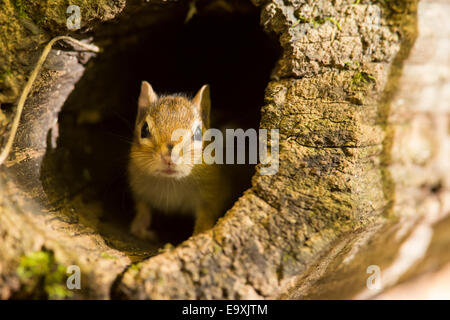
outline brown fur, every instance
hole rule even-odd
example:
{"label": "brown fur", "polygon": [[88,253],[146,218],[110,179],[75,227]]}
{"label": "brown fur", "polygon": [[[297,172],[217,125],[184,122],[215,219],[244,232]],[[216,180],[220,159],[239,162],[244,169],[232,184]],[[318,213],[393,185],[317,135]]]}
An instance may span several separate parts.
{"label": "brown fur", "polygon": [[[130,185],[136,204],[137,214],[131,225],[131,232],[141,238],[152,239],[155,235],[147,229],[151,222],[151,209],[156,208],[166,212],[191,213],[196,214],[196,222],[193,234],[202,232],[211,227],[223,209],[224,203],[228,194],[226,184],[219,166],[202,163],[198,164],[181,164],[176,166],[176,174],[166,175],[160,171],[166,167],[161,158],[165,156],[170,156],[170,147],[172,134],[175,129],[186,129],[190,130],[198,124],[202,126],[203,132],[208,128],[210,103],[209,98],[209,88],[205,85],[192,100],[180,95],[158,97],[148,83],[143,82],[139,99],[139,107],[133,143],[130,154],[130,159],[128,168]],[[141,135],[141,129],[147,122],[151,137],[143,139]],[[191,142],[192,152],[196,148],[203,148],[203,144]]]}

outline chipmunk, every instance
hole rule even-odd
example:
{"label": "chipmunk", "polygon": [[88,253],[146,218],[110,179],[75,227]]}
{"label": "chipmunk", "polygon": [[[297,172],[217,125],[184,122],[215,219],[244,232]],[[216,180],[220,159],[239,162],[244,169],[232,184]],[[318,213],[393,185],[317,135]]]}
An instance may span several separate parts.
{"label": "chipmunk", "polygon": [[[209,128],[210,106],[210,99],[209,86],[205,85],[201,88],[192,100],[181,94],[158,96],[148,82],[144,81],[141,86],[133,141],[130,152],[128,169],[129,181],[136,208],[136,214],[130,226],[130,233],[142,239],[154,240],[156,236],[153,230],[149,230],[153,208],[168,213],[194,213],[195,217],[194,235],[202,232],[212,227],[222,212],[228,193],[223,172],[218,164],[208,165],[200,158],[204,145],[202,133]],[[190,151],[177,156],[173,149],[183,143],[172,141],[173,132],[178,129],[186,129],[190,137],[183,142],[188,145]],[[191,161],[182,161],[186,156],[192,156]]]}

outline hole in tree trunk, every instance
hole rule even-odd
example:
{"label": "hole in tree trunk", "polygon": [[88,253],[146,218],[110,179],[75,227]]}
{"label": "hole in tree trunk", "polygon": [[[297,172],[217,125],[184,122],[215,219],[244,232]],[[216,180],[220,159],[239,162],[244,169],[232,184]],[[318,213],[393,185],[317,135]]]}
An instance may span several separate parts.
{"label": "hole in tree trunk", "polygon": [[[210,84],[212,105],[211,116],[211,126],[217,128],[227,125],[238,128],[258,128],[265,87],[269,79],[270,72],[278,56],[278,46],[264,34],[259,24],[259,10],[255,10],[244,14],[234,14],[219,12],[196,16],[185,25],[182,20],[163,22],[135,33],[129,33],[114,37],[115,26],[111,26],[107,36],[94,34],[94,42],[106,44],[103,52],[89,62],[83,75],[66,101],[58,117],[59,129],[56,148],[48,148],[42,165],[41,180],[46,194],[53,203],[60,201],[71,206],[68,210],[63,210],[64,219],[74,219],[80,222],[97,217],[99,222],[97,227],[109,245],[123,251],[132,250],[124,246],[131,237],[128,233],[128,227],[134,215],[134,207],[127,184],[126,175],[127,158],[137,107],[137,99],[142,79],[149,81],[157,93],[171,93],[182,92],[193,94],[205,83]],[[185,216],[168,216],[156,213],[151,226],[158,232],[162,243],[169,242],[176,244],[188,238],[192,234],[193,220]],[[234,195],[227,210],[249,185],[254,170],[253,166],[238,166],[233,187]],[[135,246],[145,251],[149,245],[136,239]],[[51,146],[55,132],[49,132],[47,145]],[[71,216],[71,210],[77,212],[78,217]]]}

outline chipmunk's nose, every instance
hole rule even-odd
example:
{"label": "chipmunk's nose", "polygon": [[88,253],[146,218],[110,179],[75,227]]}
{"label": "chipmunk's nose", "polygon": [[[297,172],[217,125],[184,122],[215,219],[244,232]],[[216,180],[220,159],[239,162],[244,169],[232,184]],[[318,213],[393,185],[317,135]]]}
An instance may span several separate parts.
{"label": "chipmunk's nose", "polygon": [[177,156],[173,154],[172,153],[174,146],[172,143],[167,143],[166,146],[165,151],[163,148],[161,155],[161,160],[165,166],[171,167],[175,166],[176,162]]}
{"label": "chipmunk's nose", "polygon": [[170,154],[168,155],[161,155],[161,159],[163,163],[169,167],[173,166],[175,164],[174,161],[173,162]]}

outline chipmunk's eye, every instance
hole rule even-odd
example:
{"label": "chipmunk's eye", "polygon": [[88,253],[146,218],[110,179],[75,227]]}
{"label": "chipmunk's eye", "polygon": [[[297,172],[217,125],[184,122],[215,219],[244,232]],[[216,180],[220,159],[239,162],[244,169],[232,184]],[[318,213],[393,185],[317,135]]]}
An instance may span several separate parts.
{"label": "chipmunk's eye", "polygon": [[194,141],[202,141],[202,130],[200,124],[195,130],[193,138],[194,138]]}
{"label": "chipmunk's eye", "polygon": [[150,137],[150,133],[149,128],[147,122],[145,122],[141,129],[141,138],[148,138]]}

